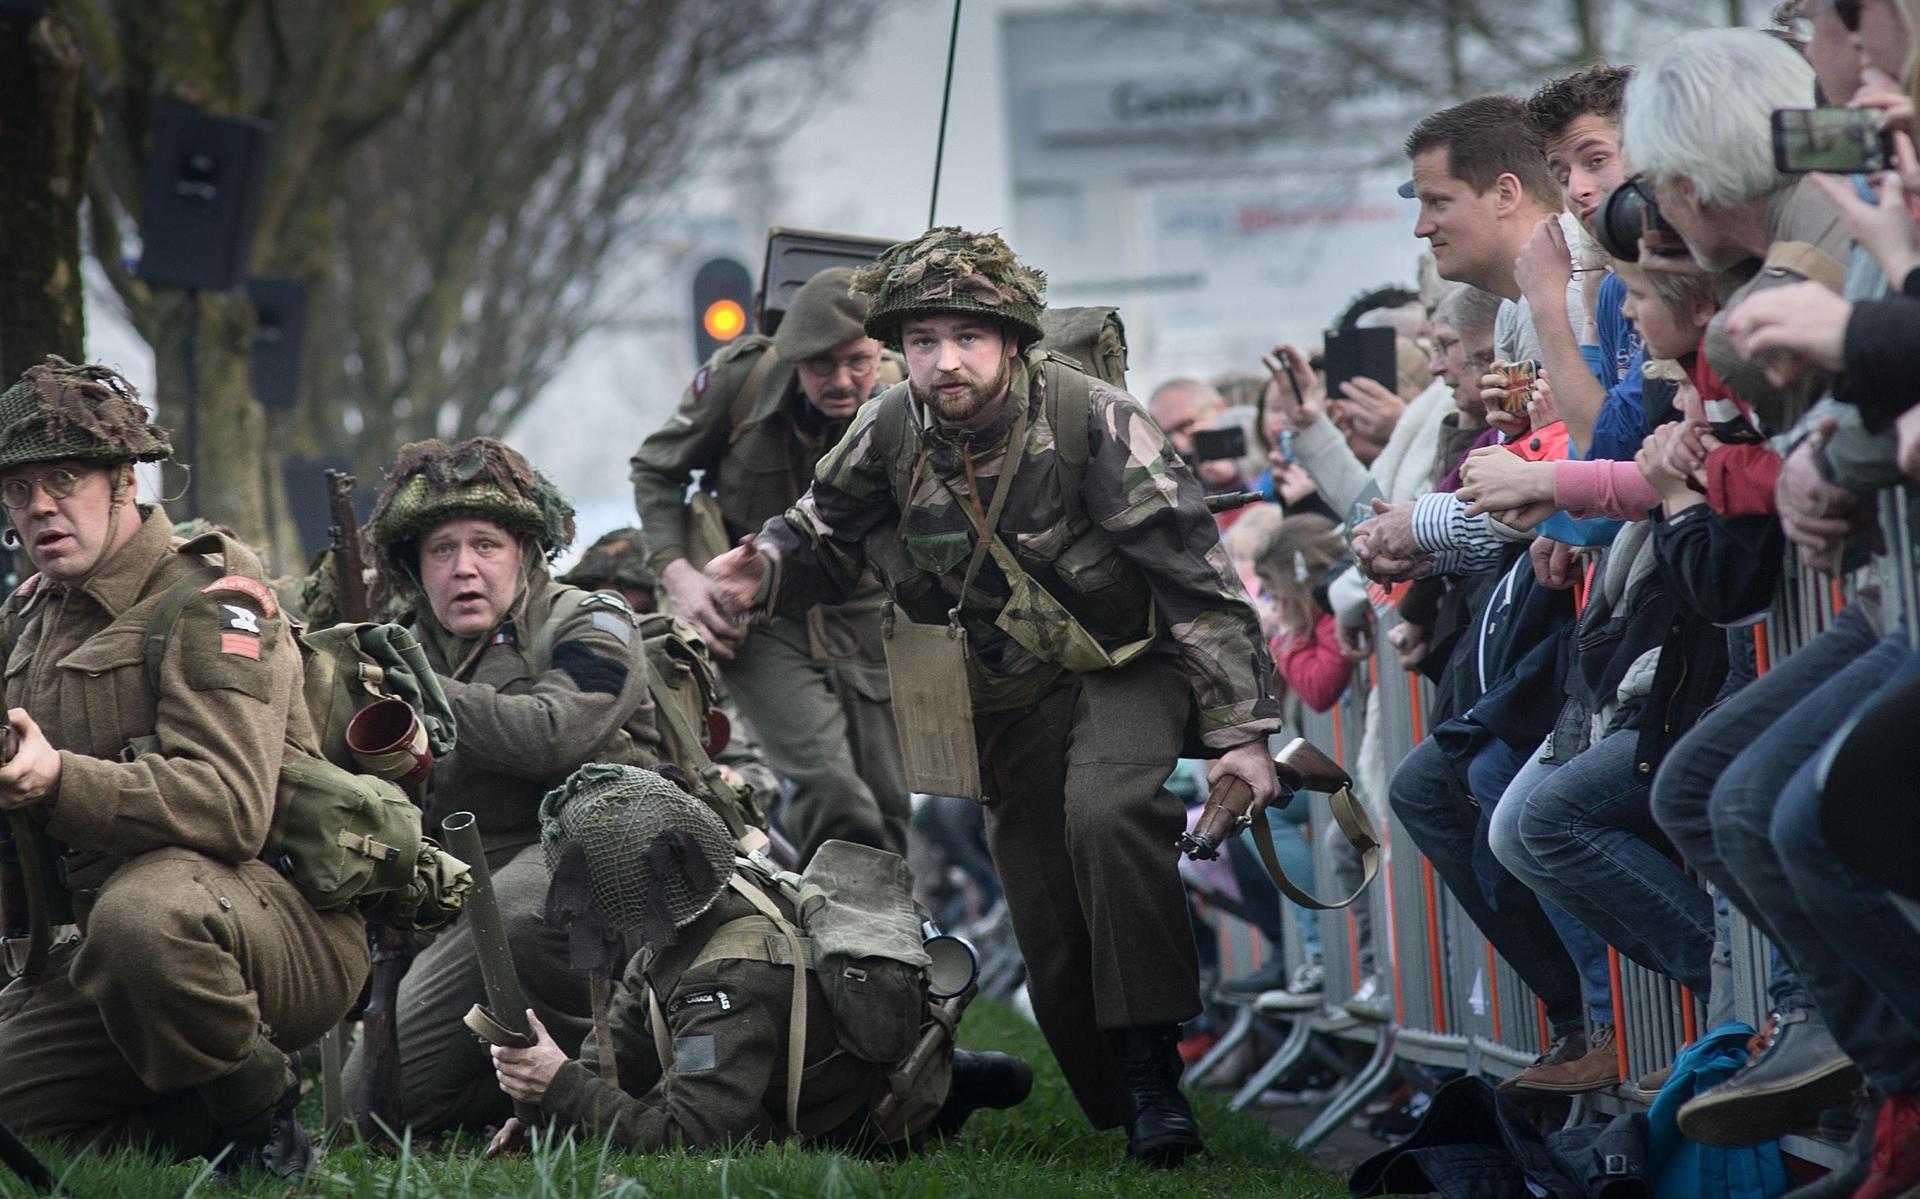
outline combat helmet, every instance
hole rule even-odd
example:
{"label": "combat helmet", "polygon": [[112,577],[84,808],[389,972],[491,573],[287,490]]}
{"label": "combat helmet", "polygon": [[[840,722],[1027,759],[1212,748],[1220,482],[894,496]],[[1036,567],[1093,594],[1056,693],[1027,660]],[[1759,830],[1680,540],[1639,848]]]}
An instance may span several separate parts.
{"label": "combat helmet", "polygon": [[591,906],[599,917],[621,931],[635,933],[654,951],[675,943],[679,931],[711,908],[735,871],[735,845],[724,824],[708,806],[662,775],[638,767],[591,763],[578,769],[563,785],[547,793],[540,806],[541,836],[549,872],[557,880],[584,869]]}
{"label": "combat helmet", "polygon": [[559,581],[588,589],[628,587],[657,591],[660,585],[659,575],[646,563],[647,551],[642,532],[638,528],[627,527],[613,530],[601,536],[583,554],[580,561]]}
{"label": "combat helmet", "polygon": [[953,225],[931,229],[918,238],[896,244],[882,253],[874,264],[853,275],[852,291],[872,297],[865,325],[868,334],[896,349],[900,348],[899,328],[911,316],[934,314],[986,315],[1010,327],[1022,348],[1043,338],[1039,315],[1045,306],[1045,274],[1021,263],[997,233],[969,233]]}
{"label": "combat helmet", "polygon": [[493,521],[511,534],[531,539],[548,562],[568,548],[575,534],[574,511],[555,485],[515,450],[494,438],[475,437],[449,445],[436,438],[403,446],[387,476],[366,530],[384,574],[397,582],[417,582],[417,542],[428,530],[446,520],[464,517]]}
{"label": "combat helmet", "polygon": [[0,471],[30,463],[72,460],[107,466],[169,459],[174,451],[166,430],[151,424],[148,411],[139,403],[137,390],[112,368],[93,364],[74,364],[50,355],[0,395]]}

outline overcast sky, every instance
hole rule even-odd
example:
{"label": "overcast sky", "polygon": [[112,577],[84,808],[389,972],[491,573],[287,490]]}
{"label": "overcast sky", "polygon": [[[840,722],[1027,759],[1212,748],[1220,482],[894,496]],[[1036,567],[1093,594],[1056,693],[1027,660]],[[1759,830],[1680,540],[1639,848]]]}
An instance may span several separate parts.
{"label": "overcast sky", "polygon": [[[925,229],[952,7],[951,0],[890,0],[864,51],[826,65],[835,77],[823,99],[804,117],[779,154],[769,221],[774,224],[882,236],[909,236]],[[583,544],[599,532],[634,520],[626,460],[642,438],[670,414],[691,372],[690,331],[672,323],[656,335],[629,334],[592,343],[563,371],[513,438],[576,499]],[[1041,0],[964,0],[937,220],[975,229],[1005,229],[1009,220],[1003,108],[997,46],[1001,11],[1058,6]],[[654,303],[676,315],[685,306],[676,279]],[[590,414],[591,435],[582,437],[583,415]],[[764,230],[745,239],[758,246]]]}

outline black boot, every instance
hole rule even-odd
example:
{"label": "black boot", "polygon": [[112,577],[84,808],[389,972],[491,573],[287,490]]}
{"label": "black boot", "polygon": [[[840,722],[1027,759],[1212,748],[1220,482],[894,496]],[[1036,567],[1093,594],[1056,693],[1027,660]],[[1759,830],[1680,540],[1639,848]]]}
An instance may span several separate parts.
{"label": "black boot", "polygon": [[1165,1168],[1178,1167],[1189,1156],[1205,1151],[1190,1105],[1177,1084],[1184,1068],[1178,1053],[1179,1026],[1165,1025],[1117,1030],[1111,1034],[1129,1087],[1135,1112],[1129,1129],[1129,1154],[1139,1160]]}
{"label": "black boot", "polygon": [[207,1157],[217,1159],[214,1176],[227,1180],[239,1180],[250,1174],[263,1174],[291,1180],[303,1177],[310,1167],[312,1155],[309,1137],[295,1114],[301,1094],[298,1078],[272,1107],[239,1124],[217,1128]]}
{"label": "black boot", "polygon": [[1001,1109],[1012,1108],[1025,1100],[1031,1091],[1033,1076],[1030,1065],[1020,1057],[998,1052],[977,1052],[955,1049],[952,1056],[952,1076],[948,1094],[936,1119],[923,1131],[922,1136],[946,1136],[958,1131],[971,1113],[982,1108]]}

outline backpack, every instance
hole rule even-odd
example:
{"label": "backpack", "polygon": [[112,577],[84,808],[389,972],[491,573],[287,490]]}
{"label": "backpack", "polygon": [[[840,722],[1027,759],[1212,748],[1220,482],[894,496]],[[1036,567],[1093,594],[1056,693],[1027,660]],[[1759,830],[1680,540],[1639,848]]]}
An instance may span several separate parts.
{"label": "backpack", "polygon": [[658,731],[662,740],[661,761],[680,767],[687,777],[695,794],[718,814],[736,840],[752,829],[765,830],[768,823],[750,788],[729,783],[709,756],[709,719],[717,694],[716,676],[703,640],[686,621],[665,613],[636,614],[615,592],[563,591],[527,642],[526,653],[532,661],[548,661],[561,627],[583,607],[604,608],[625,618],[640,634],[649,695],[658,714]]}
{"label": "backpack", "polygon": [[1124,328],[1115,307],[1048,307],[1041,312],[1040,320],[1043,336],[1037,347],[1085,373],[1122,391],[1126,391],[1127,346]]}
{"label": "backpack", "polygon": [[[729,921],[716,931],[688,968],[719,960],[742,958],[796,967],[787,1064],[787,1127],[790,1135],[813,1136],[840,1126],[863,1104],[870,1105],[882,1143],[892,1143],[924,1128],[942,1106],[951,1080],[951,1055],[938,1044],[943,1036],[949,1046],[965,998],[934,1002],[927,993],[930,958],[923,946],[920,912],[913,898],[911,871],[903,857],[872,847],[832,839],[821,846],[803,873],[779,872],[762,858],[744,858],[728,885],[761,913]],[[839,1051],[887,1069],[883,1091],[850,1096],[837,1109],[812,1113],[803,1126],[799,1111],[808,1023],[806,973],[811,971],[824,992]],[[648,995],[661,1062],[673,1061],[656,995]],[[769,895],[776,893],[791,903],[796,919],[788,921]],[[920,1052],[930,1038],[935,1052]]]}
{"label": "backpack", "polygon": [[[459,908],[466,868],[424,835],[421,810],[398,784],[362,772],[346,746],[345,726],[362,707],[389,695],[385,668],[362,648],[360,631],[374,625],[341,625],[310,632],[293,626],[303,671],[302,699],[315,726],[321,753],[315,756],[290,743],[285,748],[277,786],[273,817],[261,858],[279,870],[319,912],[357,907],[392,926],[429,929],[449,921]],[[157,695],[166,646],[176,621],[200,589],[226,572],[209,564],[171,586],[153,612],[144,642],[146,682]],[[135,753],[148,751],[150,738],[135,738],[128,748]]]}

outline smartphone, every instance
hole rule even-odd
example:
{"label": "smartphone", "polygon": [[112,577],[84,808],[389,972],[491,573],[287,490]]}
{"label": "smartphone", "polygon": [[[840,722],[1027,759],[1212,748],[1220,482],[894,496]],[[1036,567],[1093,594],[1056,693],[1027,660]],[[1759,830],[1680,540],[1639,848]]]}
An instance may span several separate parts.
{"label": "smartphone", "polygon": [[1325,364],[1327,379],[1327,395],[1330,401],[1343,400],[1341,384],[1357,378],[1370,379],[1391,391],[1395,389],[1399,369],[1394,329],[1381,327],[1354,329],[1329,333],[1325,340]]}
{"label": "smartphone", "polygon": [[1195,430],[1191,435],[1194,448],[1193,457],[1200,461],[1226,460],[1243,458],[1247,452],[1245,429],[1236,425],[1223,428]]}
{"label": "smartphone", "polygon": [[1776,169],[1782,172],[1870,173],[1887,169],[1893,158],[1890,140],[1877,126],[1884,112],[1877,109],[1813,108],[1809,109],[1775,109],[1771,115],[1772,143]]}

